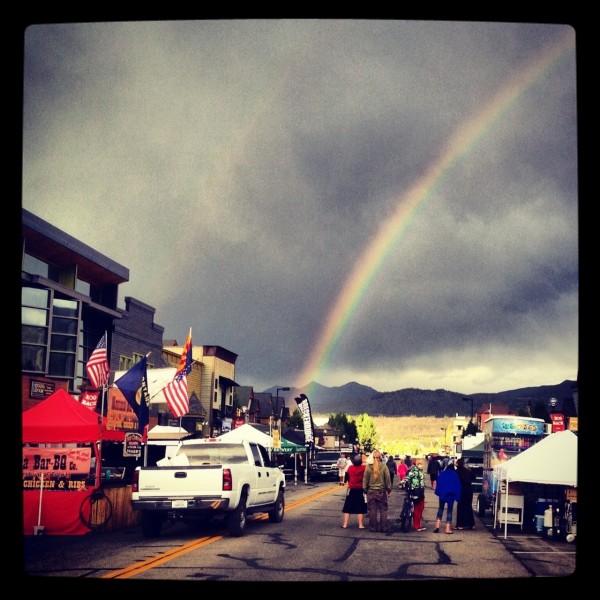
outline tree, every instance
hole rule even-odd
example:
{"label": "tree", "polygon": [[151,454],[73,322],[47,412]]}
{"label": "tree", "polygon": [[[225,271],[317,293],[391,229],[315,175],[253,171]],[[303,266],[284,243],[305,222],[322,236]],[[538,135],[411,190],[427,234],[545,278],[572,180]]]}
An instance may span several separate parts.
{"label": "tree", "polygon": [[353,444],[358,438],[356,423],[352,419],[348,421],[348,417],[343,413],[338,412],[334,415],[330,414],[328,421],[329,426],[339,432],[340,439],[345,439],[348,443]]}
{"label": "tree", "polygon": [[369,452],[377,447],[379,441],[374,421],[368,414],[360,414],[356,420],[356,426],[359,443],[365,452]]}
{"label": "tree", "polygon": [[471,419],[465,428],[464,427],[463,433],[461,437],[463,438],[467,436],[471,436],[477,434],[479,430],[475,424]]}
{"label": "tree", "polygon": [[550,413],[547,404],[543,401],[537,401],[534,405],[531,411],[531,416],[537,418],[541,418],[547,423],[551,423]]}
{"label": "tree", "polygon": [[304,424],[302,415],[297,407],[296,410],[287,418],[286,425],[292,428],[297,429],[302,429]]}

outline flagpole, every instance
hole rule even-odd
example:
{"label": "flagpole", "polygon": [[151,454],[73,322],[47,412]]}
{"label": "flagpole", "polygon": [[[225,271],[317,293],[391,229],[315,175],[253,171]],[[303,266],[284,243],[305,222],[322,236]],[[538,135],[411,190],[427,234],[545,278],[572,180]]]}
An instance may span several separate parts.
{"label": "flagpole", "polygon": [[[105,383],[103,383],[102,390],[101,412],[101,417],[105,416],[104,415],[105,401],[105,392],[108,381]],[[105,330],[104,338],[106,342],[106,349],[108,353],[108,341],[107,330]],[[108,364],[110,365],[110,360]]]}
{"label": "flagpole", "polygon": [[103,384],[101,394],[102,394],[101,409],[101,414],[100,412],[101,418],[104,417],[105,401],[106,384]]}

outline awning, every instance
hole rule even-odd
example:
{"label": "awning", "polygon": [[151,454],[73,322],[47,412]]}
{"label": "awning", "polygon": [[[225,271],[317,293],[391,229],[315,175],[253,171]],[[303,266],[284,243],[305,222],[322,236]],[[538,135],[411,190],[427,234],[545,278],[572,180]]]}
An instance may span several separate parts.
{"label": "awning", "polygon": [[219,376],[219,385],[222,387],[238,387],[241,385],[240,384],[231,379],[228,378],[223,376]]}
{"label": "awning", "polygon": [[148,440],[180,440],[192,434],[183,428],[174,426],[169,426],[157,425],[148,430]]}
{"label": "awning", "polygon": [[304,446],[296,444],[282,437],[280,439],[280,448],[273,448],[273,452],[277,454],[291,454],[296,453],[307,452],[307,448]]}

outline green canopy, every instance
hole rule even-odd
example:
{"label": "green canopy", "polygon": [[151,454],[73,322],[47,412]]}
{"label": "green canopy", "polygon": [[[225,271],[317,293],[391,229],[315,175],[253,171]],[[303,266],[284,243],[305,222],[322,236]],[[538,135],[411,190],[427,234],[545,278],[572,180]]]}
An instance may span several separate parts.
{"label": "green canopy", "polygon": [[295,444],[286,439],[282,437],[280,440],[280,447],[272,449],[274,453],[281,454],[291,454],[295,453],[306,452],[307,448],[304,446]]}

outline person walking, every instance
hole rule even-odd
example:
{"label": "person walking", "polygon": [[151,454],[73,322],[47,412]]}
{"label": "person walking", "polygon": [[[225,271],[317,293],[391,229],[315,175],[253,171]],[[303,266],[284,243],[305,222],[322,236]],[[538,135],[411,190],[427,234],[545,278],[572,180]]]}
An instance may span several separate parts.
{"label": "person walking", "polygon": [[422,470],[418,463],[417,459],[412,459],[411,467],[408,471],[405,478],[401,480],[399,485],[407,487],[407,493],[410,493],[413,499],[413,526],[415,530],[420,532],[427,530],[422,525],[422,517],[425,506],[425,488],[424,475]]}
{"label": "person walking", "polygon": [[358,529],[364,529],[364,516],[367,512],[367,506],[363,486],[363,479],[366,466],[362,461],[362,457],[359,452],[354,457],[346,472],[348,480],[347,487],[347,492],[342,510],[343,514],[343,521],[342,528],[347,528],[349,520],[351,514],[357,514]]}
{"label": "person walking", "polygon": [[446,523],[445,534],[453,534],[452,526],[453,508],[455,502],[460,500],[461,496],[461,483],[454,467],[453,461],[449,460],[447,467],[439,474],[434,494],[438,497],[438,507],[436,525],[433,533],[439,533],[441,522],[445,508],[446,510]]}
{"label": "person walking", "polygon": [[382,463],[380,450],[375,449],[368,459],[365,471],[363,477],[363,488],[367,496],[369,526],[370,532],[379,532],[387,533],[388,529],[388,499],[392,490],[389,469]]}
{"label": "person walking", "polygon": [[437,479],[441,468],[439,461],[435,457],[430,455],[430,457],[428,460],[427,473],[430,477],[431,489],[435,491]]}
{"label": "person walking", "polygon": [[345,486],[345,481],[346,469],[349,463],[348,459],[346,458],[346,454],[342,452],[339,457],[337,461],[338,473],[339,481],[338,485]]}
{"label": "person walking", "polygon": [[395,461],[393,455],[390,454],[386,463],[386,465],[390,473],[391,484],[393,488],[393,486],[394,478],[397,472],[397,466]]}
{"label": "person walking", "polygon": [[462,457],[457,462],[457,467],[456,471],[461,483],[461,497],[457,504],[456,530],[468,529],[475,530],[475,524],[474,513],[472,505],[473,501],[473,474]]}
{"label": "person walking", "polygon": [[401,481],[405,478],[409,468],[406,464],[404,460],[403,460],[398,463],[397,468],[397,473],[400,481]]}

